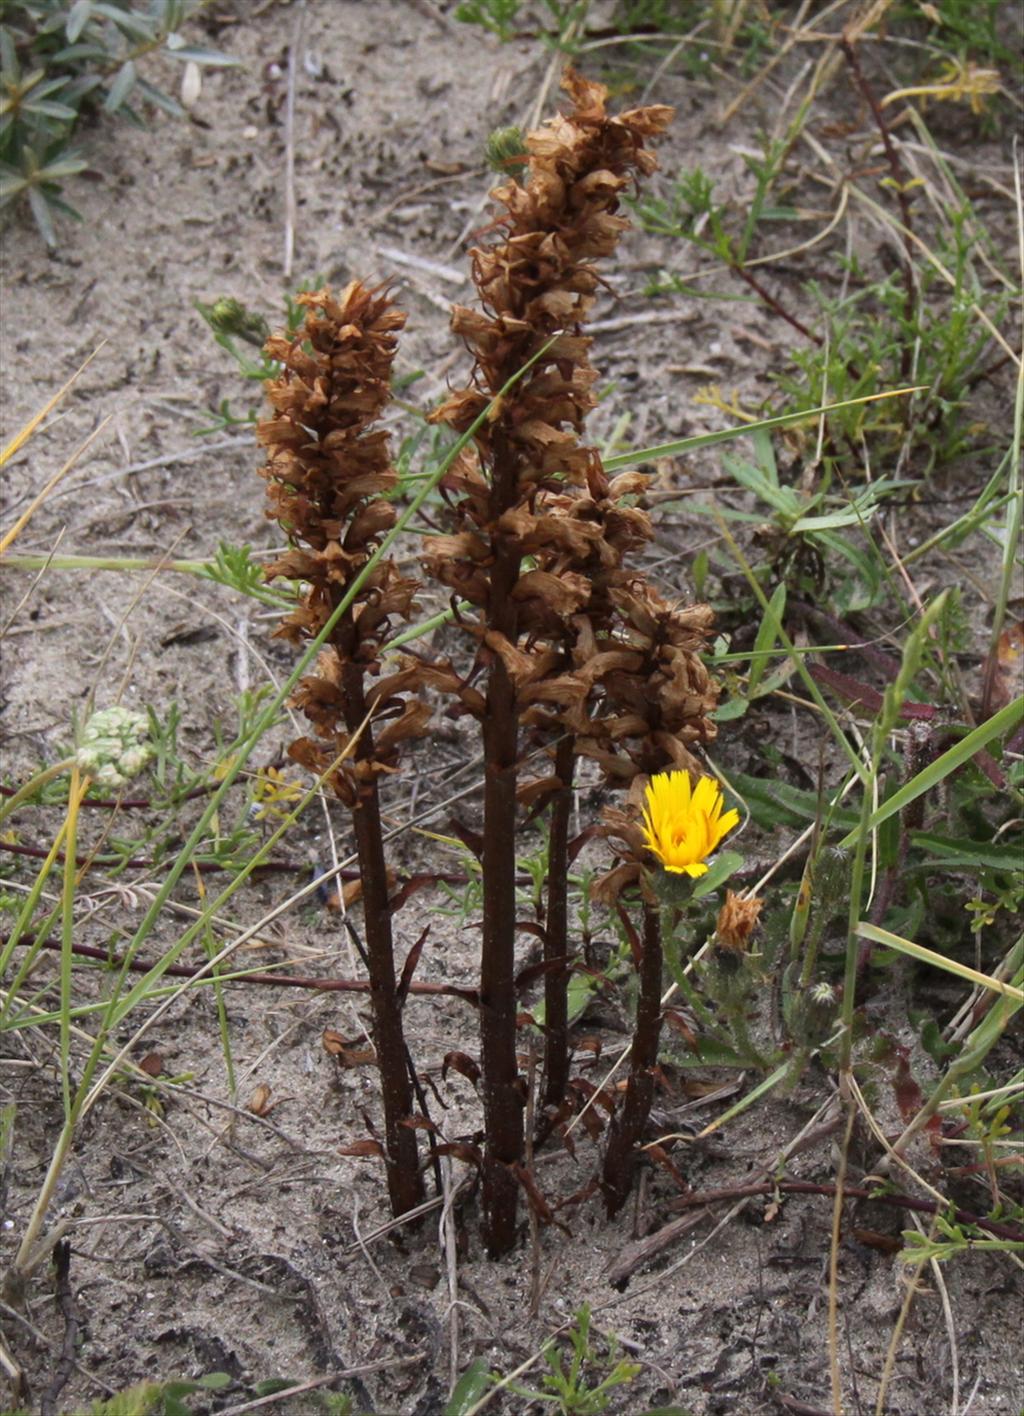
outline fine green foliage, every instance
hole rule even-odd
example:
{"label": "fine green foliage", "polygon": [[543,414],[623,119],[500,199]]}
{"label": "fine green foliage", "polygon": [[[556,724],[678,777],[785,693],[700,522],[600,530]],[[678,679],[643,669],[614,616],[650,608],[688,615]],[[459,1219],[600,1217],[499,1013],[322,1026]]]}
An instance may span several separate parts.
{"label": "fine green foliage", "polygon": [[641,1365],[622,1358],[614,1338],[603,1338],[599,1346],[591,1334],[591,1315],[589,1305],[584,1303],[577,1312],[575,1320],[567,1335],[569,1351],[565,1352],[555,1341],[547,1344],[541,1353],[548,1370],[542,1376],[539,1390],[512,1384],[511,1389],[518,1394],[555,1410],[562,1416],[594,1416],[606,1410],[612,1391],[633,1381],[641,1370]]}
{"label": "fine green foliage", "polygon": [[145,74],[146,58],[159,51],[186,66],[221,67],[237,62],[219,51],[191,43],[180,31],[204,6],[207,0],[151,0],[143,6],[130,0],[8,0],[0,12],[0,208],[15,202],[27,202],[42,239],[53,248],[58,242],[54,213],[77,218],[79,214],[62,196],[64,182],[89,166],[88,151],[80,142],[87,117],[98,114],[119,115],[139,125],[146,104],[180,118],[186,112],[177,99],[154,84]]}

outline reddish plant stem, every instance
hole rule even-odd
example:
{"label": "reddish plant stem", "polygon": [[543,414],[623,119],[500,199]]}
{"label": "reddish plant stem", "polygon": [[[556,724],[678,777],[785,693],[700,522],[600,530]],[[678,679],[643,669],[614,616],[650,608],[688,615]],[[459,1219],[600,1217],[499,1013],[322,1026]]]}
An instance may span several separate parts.
{"label": "reddish plant stem", "polygon": [[[76,866],[107,867],[117,867],[125,869],[157,869],[163,862],[150,858],[130,858],[126,860],[119,857],[77,854],[75,860]],[[0,850],[31,859],[45,859],[50,853],[48,849],[0,841]],[[253,873],[266,872],[283,872],[296,873],[303,869],[302,863],[293,861],[268,861],[253,867]],[[210,861],[191,861],[192,867],[201,873],[225,872],[233,868],[229,865]],[[58,852],[54,862],[62,865],[66,860],[65,852]],[[358,878],[358,872],[352,871],[346,875],[354,879]]]}
{"label": "reddish plant stem", "polygon": [[[75,860],[77,866],[108,867],[128,869],[155,869],[172,861],[161,861],[151,858],[131,858],[124,860],[119,857],[77,854]],[[453,886],[466,885],[471,878],[464,872],[437,872],[395,871],[394,878],[401,881],[419,880]],[[253,874],[270,872],[297,874],[310,869],[310,863],[290,860],[269,860],[252,867]],[[48,849],[0,841],[0,850],[33,859],[45,859],[50,853]],[[328,884],[334,881],[353,882],[361,880],[359,869],[340,869],[324,872],[315,876],[318,881],[329,875]],[[191,867],[200,873],[224,873],[238,867],[214,861],[192,860]],[[516,885],[529,885],[532,877],[522,872],[516,876]],[[58,852],[54,863],[63,864],[66,858],[64,852]]]}
{"label": "reddish plant stem", "polygon": [[[996,1237],[1016,1242],[1024,1242],[1024,1229],[990,1220],[973,1212],[902,1194],[876,1193],[867,1188],[843,1186],[843,1198],[867,1201],[928,1215],[952,1213],[954,1223],[975,1225]],[[674,1211],[735,1199],[783,1193],[835,1196],[836,1185],[810,1182],[769,1180],[750,1184],[724,1187],[716,1190],[696,1191],[676,1197],[670,1204]]]}
{"label": "reddish plant stem", "polygon": [[[370,980],[340,978],[322,979],[313,977],[264,972],[246,974],[243,978],[223,979],[223,983],[251,984],[278,987],[295,987],[312,991],[358,993],[371,993]],[[149,973],[154,966],[154,961],[141,958],[126,960],[125,956],[100,947],[73,943],[71,949],[73,956],[105,962],[115,969],[127,967],[128,971],[142,974]],[[407,991],[413,995],[458,997],[477,1006],[476,990],[449,984],[411,981]],[[208,968],[203,970],[180,964],[171,964],[163,971],[167,976],[187,979],[213,976]],[[47,950],[60,951],[63,945],[56,937],[39,940],[32,936],[26,936],[19,942],[25,947],[36,945]],[[6,945],[10,936],[4,932],[0,937],[0,945]]]}
{"label": "reddish plant stem", "polygon": [[657,904],[645,900],[643,922],[643,956],[640,964],[637,1014],[630,1056],[630,1073],[621,1110],[611,1123],[609,1141],[604,1162],[602,1184],[608,1215],[615,1215],[628,1196],[638,1156],[638,1148],[653,1100],[661,1025],[661,998],[663,971],[660,910]]}
{"label": "reddish plant stem", "polygon": [[[892,140],[885,116],[862,70],[853,44],[844,36],[840,43],[840,48],[849,66],[856,85],[871,111],[882,140],[896,192],[904,229],[901,235],[904,252],[903,275],[905,287],[904,318],[908,332],[913,328],[916,303],[916,294],[914,282],[914,252],[912,240],[913,222],[909,198],[907,192],[907,175]],[[901,359],[901,377],[905,382],[910,373],[912,358],[912,340],[905,341]],[[904,411],[909,414],[910,404],[904,403]]]}
{"label": "reddish plant stem", "polygon": [[[381,1085],[385,1127],[385,1164],[392,1211],[396,1217],[421,1204],[425,1196],[419,1162],[415,1131],[403,1124],[413,1113],[413,1100],[395,971],[388,883],[376,779],[360,782],[357,798],[351,809],[362,887],[362,900],[374,1042]],[[345,717],[350,733],[360,733],[356,749],[357,760],[373,762],[373,739],[364,692],[362,666],[345,654],[342,678]]]}
{"label": "reddish plant stem", "polygon": [[[489,668],[482,737],[485,758],[480,1030],[485,1133],[483,1193],[485,1245],[494,1257],[510,1251],[515,1242],[518,1181],[511,1167],[522,1161],[524,1141],[523,1101],[516,1053],[515,934],[516,912],[515,887],[516,863],[515,837],[518,740],[518,707],[514,685],[500,656],[495,652]],[[516,643],[516,607],[511,595],[519,576],[521,560],[518,550],[494,532],[494,562],[491,568],[486,629]],[[516,454],[500,428],[495,429],[490,514],[492,527],[515,501],[518,488]]]}
{"label": "reddish plant stem", "polygon": [[555,773],[561,784],[553,799],[549,827],[547,898],[544,941],[544,961],[549,966],[545,974],[544,1019],[545,1025],[542,1106],[557,1111],[566,1097],[569,1075],[568,1044],[568,867],[568,840],[572,799],[572,784],[575,762],[575,743],[572,735],[566,734],[557,745],[555,759]]}
{"label": "reddish plant stem", "polygon": [[[154,801],[149,798],[115,798],[111,799],[85,798],[79,804],[80,808],[109,809],[144,809],[154,806]],[[190,791],[177,798],[172,798],[159,804],[161,808],[173,807],[209,794],[218,789],[220,783],[210,783]],[[18,789],[0,784],[0,795],[9,797],[14,795]],[[55,807],[61,803],[52,803]]]}
{"label": "reddish plant stem", "polygon": [[820,336],[806,326],[794,315],[755,277],[742,264],[733,264],[732,268],[750,287],[767,306],[770,310],[809,340],[819,347],[825,342]]}

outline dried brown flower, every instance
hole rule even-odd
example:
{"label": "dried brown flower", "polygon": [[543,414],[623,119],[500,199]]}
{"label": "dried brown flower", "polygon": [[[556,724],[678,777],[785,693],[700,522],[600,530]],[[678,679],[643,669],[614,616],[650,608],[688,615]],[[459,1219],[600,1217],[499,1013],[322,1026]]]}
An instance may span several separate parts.
{"label": "dried brown flower", "polygon": [[716,929],[716,944],[719,948],[740,953],[747,951],[750,938],[757,924],[764,902],[761,898],[754,897],[745,898],[727,890],[725,901],[719,913]]}

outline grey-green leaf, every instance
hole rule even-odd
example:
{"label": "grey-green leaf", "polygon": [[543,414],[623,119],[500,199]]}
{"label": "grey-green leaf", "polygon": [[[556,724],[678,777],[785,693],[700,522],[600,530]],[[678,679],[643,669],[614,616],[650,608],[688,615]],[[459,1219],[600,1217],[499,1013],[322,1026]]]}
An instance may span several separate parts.
{"label": "grey-green leaf", "polygon": [[104,108],[109,112],[116,112],[128,96],[136,84],[137,72],[135,64],[132,60],[128,60],[122,65],[109,89],[104,102]]}

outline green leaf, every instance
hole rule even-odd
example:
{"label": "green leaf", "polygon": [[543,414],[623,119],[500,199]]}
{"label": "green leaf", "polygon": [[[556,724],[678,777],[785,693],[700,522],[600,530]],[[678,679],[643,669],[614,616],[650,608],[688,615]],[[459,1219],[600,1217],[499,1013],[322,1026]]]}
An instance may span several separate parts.
{"label": "green leaf", "polygon": [[715,857],[706,873],[697,880],[692,896],[695,900],[701,898],[717,889],[744,864],[744,856],[733,850],[723,850]]}
{"label": "green leaf", "polygon": [[734,695],[723,704],[716,708],[711,716],[714,722],[719,723],[733,721],[743,716],[749,708],[749,700],[741,695]]}
{"label": "green leaf", "polygon": [[177,101],[158,88],[147,79],[140,77],[137,82],[137,89],[151,104],[174,117],[180,118],[185,116],[185,111]]}
{"label": "green leaf", "polygon": [[289,1389],[297,1384],[296,1379],[279,1377],[266,1379],[255,1384],[252,1389],[255,1397],[263,1397],[273,1395],[283,1390]]}
{"label": "green leaf", "polygon": [[757,696],[757,688],[769,661],[768,654],[776,645],[785,610],[786,598],[786,585],[784,581],[777,586],[770,599],[756,637],[748,675],[747,692],[749,698]]}
{"label": "green leaf", "polygon": [[28,198],[34,219],[45,242],[51,248],[56,247],[57,241],[50,212],[49,205],[43,192],[37,186],[28,186]]}
{"label": "green leaf", "polygon": [[923,391],[924,386],[915,386],[870,395],[765,419],[759,423],[698,435],[668,443],[630,451],[605,460],[604,465],[606,471],[615,471],[659,458],[676,456],[695,449],[750,436],[755,436],[763,430],[793,425],[805,421],[809,422],[824,414],[915,392]]}
{"label": "green leaf", "polygon": [[74,121],[78,116],[76,110],[56,101],[50,100],[33,100],[23,104],[23,112],[30,113],[37,116],[52,118],[59,121],[69,123]]}
{"label": "green leaf", "polygon": [[[817,792],[798,788],[777,780],[768,780],[741,774],[731,774],[730,780],[757,824],[765,827],[782,826],[801,827],[818,819],[819,799]],[[832,822],[838,826],[849,828],[858,820],[857,813],[837,806],[832,812]]]}
{"label": "green leaf", "polygon": [[122,65],[114,79],[107,93],[104,103],[105,110],[112,113],[117,111],[134,87],[137,79],[137,72],[135,62],[129,59]]}
{"label": "green leaf", "polygon": [[93,6],[92,0],[74,0],[65,23],[65,34],[68,42],[73,44],[79,37],[92,16]]}
{"label": "green leaf", "polygon": [[946,866],[985,868],[1008,872],[1019,871],[1024,865],[1024,855],[1019,845],[1002,845],[990,842],[951,838],[924,832],[913,832],[910,839],[916,847],[927,852]]}
{"label": "green leaf", "polygon": [[228,1372],[214,1371],[199,1378],[197,1385],[201,1388],[207,1390],[219,1390],[230,1386],[234,1380]]}
{"label": "green leaf", "polygon": [[87,160],[70,151],[50,162],[40,171],[39,176],[47,181],[55,181],[79,173],[87,167]]}
{"label": "green leaf", "polygon": [[479,1399],[491,1383],[491,1378],[488,1366],[482,1359],[478,1358],[463,1373],[453,1390],[444,1411],[444,1416],[463,1416]]}
{"label": "green leaf", "polygon": [[94,0],[94,10],[111,21],[126,34],[144,42],[153,42],[156,37],[156,32],[152,23],[148,20],[132,11],[123,9],[118,5],[108,3],[104,0]]}

